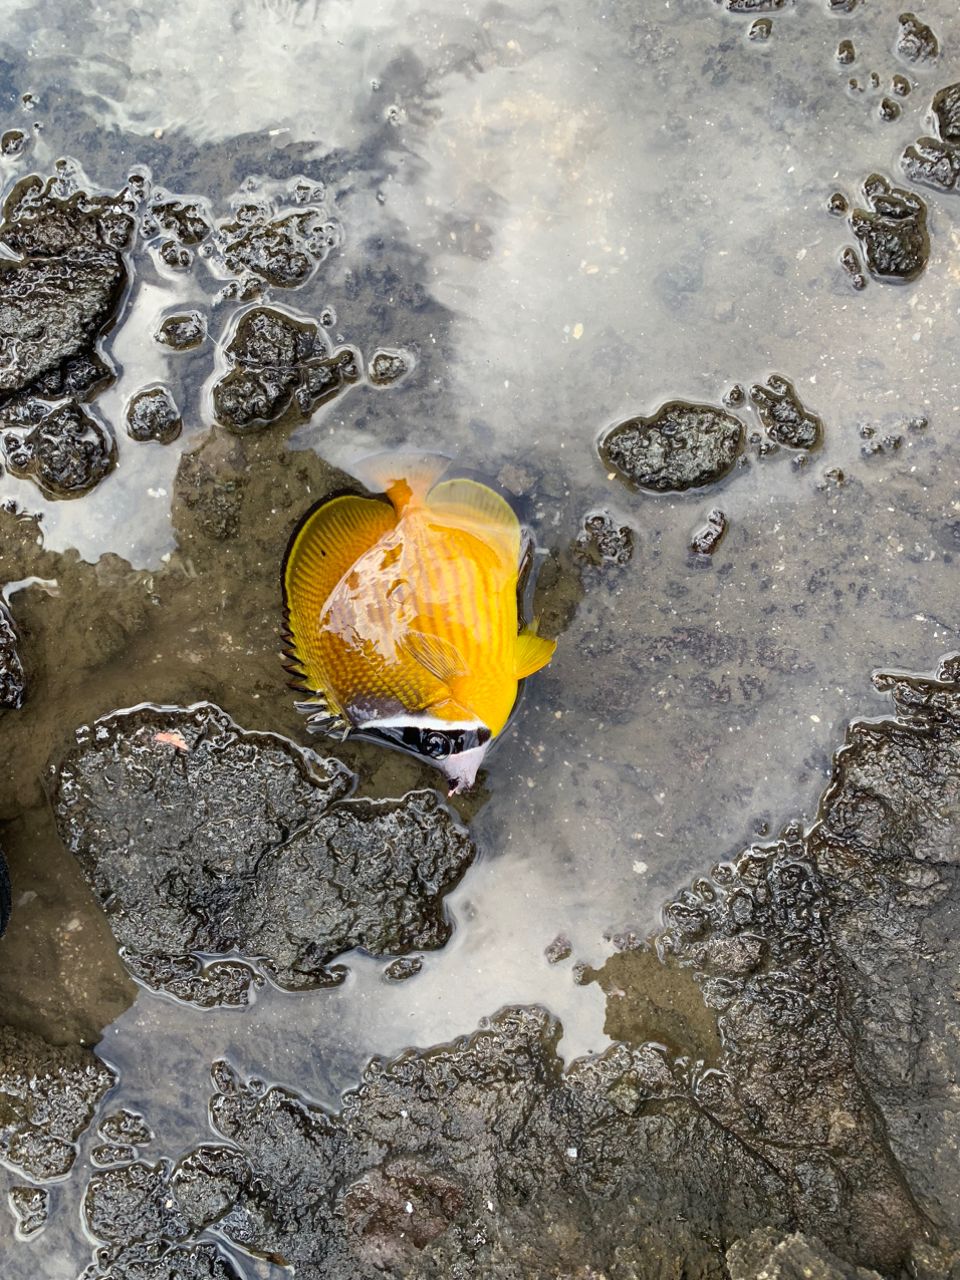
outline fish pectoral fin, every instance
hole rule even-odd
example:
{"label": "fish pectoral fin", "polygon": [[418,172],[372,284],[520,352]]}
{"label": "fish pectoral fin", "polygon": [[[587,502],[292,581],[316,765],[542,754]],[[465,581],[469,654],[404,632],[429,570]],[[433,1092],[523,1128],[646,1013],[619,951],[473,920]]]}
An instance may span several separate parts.
{"label": "fish pectoral fin", "polygon": [[556,648],[556,642],[539,636],[532,631],[524,631],[518,635],[516,646],[516,679],[523,679],[547,665],[551,659]]}
{"label": "fish pectoral fin", "polygon": [[396,516],[389,504],[373,499],[348,494],[327,501],[308,514],[291,540],[284,565],[283,580],[289,655],[303,670],[307,687],[318,690],[324,683],[319,648],[318,621],[323,608],[333,589],[358,558],[396,525]]}
{"label": "fish pectoral fin", "polygon": [[448,640],[410,628],[398,645],[439,681],[448,685],[452,681],[467,674],[467,666],[458,649]]}
{"label": "fish pectoral fin", "polygon": [[399,514],[408,504],[421,504],[431,489],[449,467],[451,459],[447,455],[425,451],[398,450],[374,454],[352,465],[353,474],[373,493],[385,493]]}

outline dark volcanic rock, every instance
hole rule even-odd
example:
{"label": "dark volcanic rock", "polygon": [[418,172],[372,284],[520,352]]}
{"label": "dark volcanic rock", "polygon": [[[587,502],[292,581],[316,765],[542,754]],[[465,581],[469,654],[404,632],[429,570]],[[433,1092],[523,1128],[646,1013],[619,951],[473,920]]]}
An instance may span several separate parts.
{"label": "dark volcanic rock", "polygon": [[937,37],[929,26],[918,19],[914,13],[906,12],[899,16],[899,29],[896,44],[896,51],[903,59],[912,63],[931,60],[939,55],[939,43]]}
{"label": "dark volcanic rock", "polygon": [[13,619],[7,606],[0,600],[0,708],[18,709],[22,706],[26,692],[26,678],[18,652],[19,639]]}
{"label": "dark volcanic rock", "polygon": [[716,551],[726,533],[728,526],[728,520],[724,512],[717,508],[713,508],[708,514],[704,525],[695,532],[691,540],[690,549],[696,555],[710,556]]}
{"label": "dark volcanic rock", "polygon": [[70,1171],[76,1156],[76,1141],[92,1119],[95,1108],[115,1082],[114,1073],[87,1050],[73,1047],[55,1047],[31,1033],[0,1025],[0,1156],[6,1163],[38,1183],[58,1178]]}
{"label": "dark volcanic rock", "polygon": [[178,437],[182,429],[182,422],[179,411],[171,393],[166,387],[158,386],[145,389],[137,393],[129,402],[126,416],[128,433],[134,440],[141,441],[153,440],[163,444],[170,443]]}
{"label": "dark volcanic rock", "polygon": [[[95,343],[114,317],[128,279],[122,251],[128,244],[134,226],[122,198],[92,197],[77,188],[75,176],[66,171],[44,184],[35,176],[18,183],[5,204],[0,239],[20,260],[0,259],[0,428],[4,428],[3,445],[12,472],[32,478],[52,497],[75,496],[96,484],[113,464],[113,446],[107,430],[86,417],[76,403],[111,375],[95,353]],[[64,401],[51,407],[49,400]]]}
{"label": "dark volcanic rock", "polygon": [[795,1233],[781,1239],[778,1232],[760,1229],[728,1248],[726,1258],[731,1280],[836,1280],[881,1280],[876,1271],[854,1266],[828,1251],[817,1238]]}
{"label": "dark volcanic rock", "polygon": [[382,349],[375,352],[371,358],[369,368],[369,374],[371,382],[378,386],[385,386],[394,383],[406,374],[412,365],[409,356],[399,351]]}
{"label": "dark volcanic rock", "polygon": [[933,100],[932,110],[937,120],[940,137],[946,142],[960,143],[960,82],[938,91]]}
{"label": "dark volcanic rock", "polygon": [[755,384],[750,388],[750,398],[756,409],[767,435],[776,443],[797,449],[812,449],[820,442],[822,435],[822,422],[819,417],[804,408],[793,385],[780,374],[772,374],[765,385]]}
{"label": "dark volcanic rock", "polygon": [[[8,430],[3,433],[2,442],[9,469],[13,475],[32,479],[45,494],[56,498],[68,498],[80,496],[96,486],[113,468],[116,462],[116,443],[108,428],[97,421],[75,402],[68,400],[49,410],[28,430]],[[40,409],[40,402],[34,402],[36,408]]]}
{"label": "dark volcanic rock", "polygon": [[860,243],[869,272],[877,279],[907,281],[913,279],[925,268],[929,254],[929,242],[926,225],[926,205],[916,194],[905,189],[891,186],[888,180],[878,174],[872,174],[863,182],[863,193],[867,209],[854,208],[850,214],[849,221],[852,232]]}
{"label": "dark volcanic rock", "polygon": [[11,1208],[17,1220],[17,1236],[22,1239],[29,1239],[41,1232],[46,1224],[49,1206],[49,1193],[45,1188],[30,1186],[13,1186],[9,1192]]}
{"label": "dark volcanic rock", "polygon": [[241,194],[234,198],[234,215],[218,224],[215,239],[215,248],[226,270],[238,276],[253,276],[276,287],[293,288],[306,283],[319,265],[340,242],[340,227],[325,208],[323,186],[301,177],[285,184],[248,180]]}
{"label": "dark volcanic rock", "polygon": [[222,424],[238,432],[256,429],[291,412],[299,419],[308,419],[319,406],[359,378],[358,355],[347,347],[331,354],[329,344],[317,324],[271,308],[255,308],[244,313],[224,353],[232,368],[215,386],[213,393],[216,416]]}
{"label": "dark volcanic rock", "polygon": [[874,1280],[874,1273],[949,1277],[954,1253],[931,1241],[960,1227],[955,1187],[960,1128],[957,970],[960,966],[960,662],[946,661],[936,679],[884,677],[898,716],[851,725],[815,826],[805,838],[798,826],[716,867],[667,905],[655,948],[633,939],[594,976],[608,993],[606,1031],[620,1042],[565,1069],[557,1052],[561,1026],[542,1009],[507,1008],[469,1038],[371,1063],[337,1114],[215,1063],[210,1119],[224,1145],[205,1142],[171,1165],[138,1163],[93,1175],[86,1203],[89,1228],[110,1246],[104,1268],[211,1230],[237,1247],[294,1270],[299,1280],[373,1280],[386,1274],[426,1280],[540,1280],[545,1276],[661,1280],[666,1272],[711,1280]]}
{"label": "dark volcanic rock", "polygon": [[208,237],[213,230],[212,219],[205,201],[199,198],[174,196],[160,188],[156,188],[146,203],[141,219],[141,233],[146,237],[150,238],[164,234],[171,236],[182,246],[195,247]]}
{"label": "dark volcanic rock", "polygon": [[84,1274],[81,1280],[95,1277],[99,1280],[243,1280],[231,1262],[222,1256],[215,1246],[206,1244],[184,1247],[170,1247],[164,1240],[122,1249],[107,1250],[101,1261],[104,1269],[94,1263]]}
{"label": "dark volcanic rock", "polygon": [[634,552],[634,533],[628,526],[619,524],[608,511],[596,511],[585,516],[576,543],[577,554],[583,559],[598,565],[622,566],[628,564]]}
{"label": "dark volcanic rock", "polygon": [[675,401],[663,405],[652,417],[630,419],[612,428],[602,439],[600,449],[603,460],[618,471],[623,479],[639,487],[659,491],[678,491],[715,482],[732,468],[743,447],[743,426],[735,416],[711,406]]}
{"label": "dark volcanic rock", "polygon": [[155,336],[158,342],[177,351],[189,350],[200,345],[206,337],[207,332],[206,321],[200,312],[193,310],[168,316],[163,320]]}
{"label": "dark volcanic rock", "polygon": [[941,191],[948,192],[960,190],[960,146],[930,137],[922,137],[906,148],[901,159],[901,166],[910,181],[928,186]]}
{"label": "dark volcanic rock", "polygon": [[960,190],[960,84],[953,84],[939,91],[934,97],[932,109],[938,123],[940,138],[922,137],[905,149],[900,164],[909,180],[946,192]]}
{"label": "dark volcanic rock", "polygon": [[[473,844],[432,792],[413,792],[396,801],[344,800],[356,780],[343,765],[274,736],[243,731],[210,703],[187,709],[143,708],[113,715],[78,733],[79,746],[60,767],[53,800],[61,835],[102,903],[129,969],[147,984],[200,1004],[245,1003],[259,966],[280,986],[289,990],[322,987],[341,980],[344,972],[327,967],[335,956],[355,946],[381,957],[443,946],[450,933],[442,901],[474,856]],[[198,958],[238,951],[251,958],[250,964],[228,959],[203,966]]]}

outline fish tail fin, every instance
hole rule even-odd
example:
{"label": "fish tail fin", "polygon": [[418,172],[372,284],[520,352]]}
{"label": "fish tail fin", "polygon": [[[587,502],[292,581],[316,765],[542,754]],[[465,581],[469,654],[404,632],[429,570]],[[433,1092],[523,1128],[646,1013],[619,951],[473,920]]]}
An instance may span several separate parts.
{"label": "fish tail fin", "polygon": [[450,456],[435,452],[408,450],[378,453],[362,459],[350,469],[371,493],[385,493],[399,515],[408,505],[421,505],[429,492],[450,466]]}

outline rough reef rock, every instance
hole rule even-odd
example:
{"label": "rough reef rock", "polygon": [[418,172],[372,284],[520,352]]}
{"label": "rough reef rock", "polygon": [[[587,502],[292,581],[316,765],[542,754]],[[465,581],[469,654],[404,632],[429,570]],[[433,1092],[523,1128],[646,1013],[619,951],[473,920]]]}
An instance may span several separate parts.
{"label": "rough reef rock", "polygon": [[143,389],[132,397],[128,405],[126,417],[128,434],[136,441],[152,440],[164,444],[170,443],[178,437],[182,429],[182,418],[171,393],[166,387],[158,386]]}
{"label": "rough reef rock", "polygon": [[626,525],[620,524],[608,511],[594,511],[584,516],[575,546],[578,559],[597,565],[622,567],[631,561],[634,550],[634,532]]}
{"label": "rough reef rock", "polygon": [[[32,479],[46,495],[58,498],[68,498],[82,495],[97,485],[113,468],[116,462],[116,443],[108,427],[96,420],[77,403],[67,401],[47,411],[37,402],[31,402],[31,409],[43,415],[24,434],[15,430],[3,431],[2,443],[9,470],[14,475]],[[17,426],[22,425],[17,414]]]}
{"label": "rough reef rock", "polygon": [[[921,273],[927,264],[929,253],[929,241],[926,224],[926,206],[922,199],[911,191],[893,186],[882,175],[872,174],[864,181],[862,189],[866,208],[854,208],[849,215],[850,228],[861,246],[868,271],[877,280],[910,281]],[[855,275],[856,253],[847,248],[844,267]]]}
{"label": "rough reef rock", "polygon": [[233,216],[218,223],[214,239],[214,246],[226,270],[240,277],[250,274],[274,287],[293,288],[306,283],[319,265],[340,242],[340,228],[325,206],[325,193],[322,184],[300,177],[284,184],[250,179],[235,200]]}
{"label": "rough reef rock", "polygon": [[44,1229],[46,1224],[49,1208],[49,1192],[44,1188],[32,1186],[13,1186],[9,1192],[10,1206],[17,1221],[17,1236],[21,1239],[31,1239]]}
{"label": "rough reef rock", "polygon": [[936,58],[939,53],[939,42],[933,30],[910,12],[904,12],[899,17],[899,28],[896,44],[896,51],[901,58],[910,63],[926,62]]}
{"label": "rough reef rock", "polygon": [[181,313],[171,314],[163,319],[155,335],[156,341],[178,352],[190,350],[202,344],[207,334],[207,327],[205,317],[196,309]]}
{"label": "rough reef rock", "polygon": [[123,256],[134,228],[125,197],[89,196],[79,185],[79,175],[67,165],[45,183],[33,175],[16,185],[4,205],[0,242],[18,258],[0,260],[0,425],[4,452],[14,473],[32,477],[52,496],[71,496],[95,485],[113,464],[114,454],[108,431],[85,416],[76,403],[102,384],[109,373],[96,354],[96,342],[115,315],[129,278]]}
{"label": "rough reef rock", "polygon": [[792,383],[779,374],[772,374],[767,380],[766,385],[756,384],[750,388],[750,397],[768,437],[776,443],[795,449],[813,449],[821,441],[823,428],[821,419],[804,407]]}
{"label": "rough reef rock", "polygon": [[0,1025],[0,1159],[37,1183],[59,1178],[71,1170],[76,1157],[76,1141],[90,1122],[100,1101],[117,1080],[113,1072],[88,1050],[74,1047],[54,1047],[35,1034]]}
{"label": "rough reef rock", "polygon": [[[472,860],[475,851],[465,832],[432,792],[412,792],[397,800],[344,799],[356,780],[340,761],[298,748],[284,738],[243,731],[215,706],[202,703],[190,708],[145,708],[116,713],[78,732],[78,745],[56,774],[53,801],[60,833],[101,902],[130,972],[148,985],[202,1005],[245,1003],[261,969],[279,986],[293,991],[340,982],[345,971],[328,967],[333,957],[358,946],[380,957],[444,945],[452,929],[443,913],[443,898]],[[203,965],[199,959],[233,952],[251,957],[249,964],[233,958]]]}
{"label": "rough reef rock", "polygon": [[0,708],[18,709],[22,706],[26,691],[26,679],[19,653],[19,637],[10,612],[6,605],[0,600]]}
{"label": "rough reef rock", "polygon": [[617,470],[621,478],[639,487],[656,491],[678,491],[714,483],[730,471],[743,448],[744,434],[742,423],[735,416],[714,407],[679,401],[665,403],[652,417],[629,419],[608,431],[599,445],[603,461]]}
{"label": "rough reef rock", "polygon": [[103,1267],[118,1278],[132,1252],[183,1245],[208,1228],[237,1247],[295,1269],[299,1280],[370,1280],[388,1274],[426,1280],[541,1280],[546,1275],[658,1280],[666,1273],[700,1277],[873,1280],[873,1272],[951,1276],[960,1217],[955,1191],[960,1065],[956,973],[960,964],[960,659],[953,659],[934,678],[885,677],[898,715],[851,725],[816,825],[805,838],[798,827],[715,868],[668,904],[654,948],[633,939],[595,975],[608,992],[608,1029],[620,1042],[563,1070],[558,1023],[540,1008],[505,1009],[469,1038],[371,1063],[337,1114],[308,1103],[289,1090],[242,1078],[224,1061],[214,1064],[210,1119],[219,1141],[204,1141],[173,1164],[136,1161],[92,1175],[84,1207],[89,1230],[108,1244]]}
{"label": "rough reef rock", "polygon": [[937,121],[940,138],[921,137],[912,145],[907,147],[901,159],[901,165],[907,177],[913,182],[920,183],[944,192],[960,191],[960,82],[946,87],[938,92],[933,99],[932,112]]}
{"label": "rough reef rock", "polygon": [[232,369],[214,386],[213,395],[217,420],[237,433],[259,428],[291,412],[300,420],[308,419],[320,405],[360,378],[359,357],[350,347],[332,353],[327,339],[315,322],[296,318],[277,309],[256,307],[243,314],[224,353]]}

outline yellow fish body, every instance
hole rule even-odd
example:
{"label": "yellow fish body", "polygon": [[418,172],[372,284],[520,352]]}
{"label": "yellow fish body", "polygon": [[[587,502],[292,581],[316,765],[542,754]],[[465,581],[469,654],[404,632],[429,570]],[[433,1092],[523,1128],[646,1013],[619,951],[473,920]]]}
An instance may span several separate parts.
{"label": "yellow fish body", "polygon": [[381,455],[362,467],[365,484],[389,500],[351,495],[330,499],[308,514],[291,541],[284,569],[284,592],[292,674],[309,696],[297,706],[310,713],[310,728],[319,731],[360,732],[425,757],[444,771],[456,792],[471,785],[489,745],[505,726],[517,697],[519,681],[549,663],[556,644],[519,627],[517,587],[524,541],[517,516],[507,502],[487,486],[466,478],[440,481],[447,459]]}

